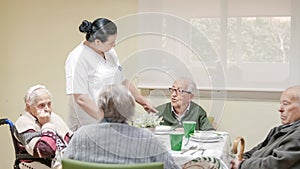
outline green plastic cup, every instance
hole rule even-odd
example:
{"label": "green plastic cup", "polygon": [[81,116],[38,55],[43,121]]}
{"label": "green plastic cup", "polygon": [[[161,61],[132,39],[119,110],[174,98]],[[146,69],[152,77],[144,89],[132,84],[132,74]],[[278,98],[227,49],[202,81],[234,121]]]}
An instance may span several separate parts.
{"label": "green plastic cup", "polygon": [[181,151],[182,147],[182,142],[184,134],[184,133],[179,131],[175,131],[170,133],[170,138],[171,150],[176,151]]}
{"label": "green plastic cup", "polygon": [[191,134],[193,134],[195,130],[196,124],[196,122],[194,121],[183,121],[184,135],[186,138],[189,138]]}

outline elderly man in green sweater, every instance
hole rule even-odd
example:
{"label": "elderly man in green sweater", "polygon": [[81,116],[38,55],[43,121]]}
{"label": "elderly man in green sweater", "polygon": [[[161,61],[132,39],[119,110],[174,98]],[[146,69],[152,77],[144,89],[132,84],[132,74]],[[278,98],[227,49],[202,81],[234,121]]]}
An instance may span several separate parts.
{"label": "elderly man in green sweater", "polygon": [[156,108],[159,112],[159,116],[163,117],[162,125],[174,126],[178,128],[182,127],[182,121],[196,121],[196,130],[214,130],[213,126],[209,121],[206,114],[205,110],[200,106],[191,100],[194,98],[196,90],[196,84],[190,78],[182,77],[174,81],[172,88],[169,88],[171,102],[169,102],[159,106]]}

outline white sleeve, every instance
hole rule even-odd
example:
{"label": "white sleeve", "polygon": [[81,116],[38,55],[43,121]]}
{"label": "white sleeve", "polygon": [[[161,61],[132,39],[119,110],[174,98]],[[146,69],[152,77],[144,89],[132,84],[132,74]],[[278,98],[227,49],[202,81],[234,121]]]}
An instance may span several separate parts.
{"label": "white sleeve", "polygon": [[86,64],[84,61],[83,57],[80,57],[81,55],[77,53],[70,53],[67,60],[66,61],[65,65],[66,81],[66,93],[69,94],[77,94],[81,93],[85,94],[88,93],[88,78]]}

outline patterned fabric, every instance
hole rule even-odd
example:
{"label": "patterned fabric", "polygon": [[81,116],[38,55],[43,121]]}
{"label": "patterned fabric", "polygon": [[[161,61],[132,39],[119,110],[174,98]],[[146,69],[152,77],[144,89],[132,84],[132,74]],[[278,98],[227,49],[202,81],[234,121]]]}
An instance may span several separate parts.
{"label": "patterned fabric", "polygon": [[183,165],[183,169],[226,169],[224,168],[223,168],[221,163],[219,159],[212,157],[206,157],[202,156],[204,157],[199,157],[190,161]]}
{"label": "patterned fabric", "polygon": [[22,162],[19,164],[19,168],[22,169],[50,169],[50,167],[39,162]]}
{"label": "patterned fabric", "polygon": [[[27,153],[34,157],[45,159],[46,162],[40,161],[50,167],[51,165],[51,160],[55,155],[57,147],[57,141],[61,148],[65,148],[69,141],[73,133],[69,129],[64,122],[59,116],[52,112],[51,115],[51,121],[41,126],[38,122],[35,117],[34,117],[28,112],[24,112],[22,116],[19,117],[15,124],[16,130],[17,130],[16,137],[21,144],[20,149],[21,150],[25,148]],[[35,164],[34,162],[29,164]]]}

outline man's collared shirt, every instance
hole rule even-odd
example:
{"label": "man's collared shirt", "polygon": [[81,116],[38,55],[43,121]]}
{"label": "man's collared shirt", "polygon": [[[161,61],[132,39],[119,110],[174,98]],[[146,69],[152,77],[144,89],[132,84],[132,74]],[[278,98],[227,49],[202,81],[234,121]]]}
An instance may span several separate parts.
{"label": "man's collared shirt", "polygon": [[178,115],[175,111],[175,110],[171,104],[171,107],[172,113],[177,120],[179,121],[180,125],[182,124],[182,120],[185,115],[186,115],[190,108],[190,102],[189,104],[184,112],[180,115]]}

